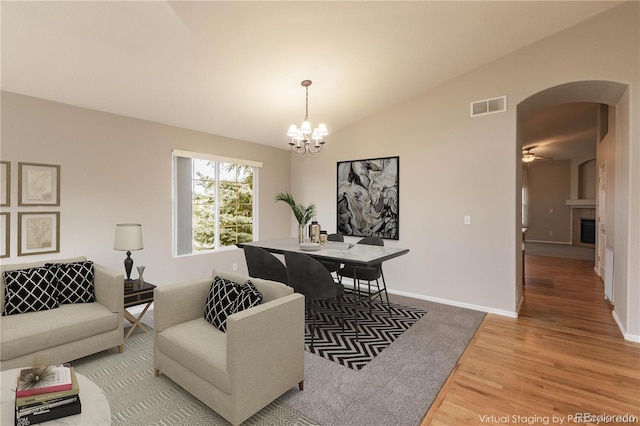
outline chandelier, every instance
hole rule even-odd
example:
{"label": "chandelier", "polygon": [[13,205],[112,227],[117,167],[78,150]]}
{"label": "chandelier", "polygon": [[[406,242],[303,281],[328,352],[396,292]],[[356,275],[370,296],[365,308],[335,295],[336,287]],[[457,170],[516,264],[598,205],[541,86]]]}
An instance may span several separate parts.
{"label": "chandelier", "polygon": [[[292,151],[304,156],[307,152],[314,155],[321,151],[324,144],[323,137],[327,135],[328,131],[326,125],[321,122],[312,132],[311,126],[308,120],[308,88],[313,82],[309,80],[304,80],[300,84],[306,88],[306,95],[305,116],[303,122],[299,129],[294,123],[290,126],[287,134],[291,139],[289,143]],[[311,139],[315,142],[312,146]]]}

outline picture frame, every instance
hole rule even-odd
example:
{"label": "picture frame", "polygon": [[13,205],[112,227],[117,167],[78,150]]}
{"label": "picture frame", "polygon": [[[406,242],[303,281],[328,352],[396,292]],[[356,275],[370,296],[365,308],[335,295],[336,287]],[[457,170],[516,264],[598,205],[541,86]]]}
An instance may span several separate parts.
{"label": "picture frame", "polygon": [[60,165],[18,162],[18,206],[60,206]]}
{"label": "picture frame", "polygon": [[399,156],[366,159],[337,162],[337,199],[336,216],[337,232],[346,236],[376,236],[386,239],[399,240]]}
{"label": "picture frame", "polygon": [[60,249],[60,212],[18,212],[18,256],[32,255],[50,253],[59,253]]}
{"label": "picture frame", "polygon": [[10,256],[10,213],[4,212],[0,214],[0,258],[5,258]]}
{"label": "picture frame", "polygon": [[10,205],[10,196],[11,169],[11,163],[8,161],[0,161],[0,206],[5,207]]}

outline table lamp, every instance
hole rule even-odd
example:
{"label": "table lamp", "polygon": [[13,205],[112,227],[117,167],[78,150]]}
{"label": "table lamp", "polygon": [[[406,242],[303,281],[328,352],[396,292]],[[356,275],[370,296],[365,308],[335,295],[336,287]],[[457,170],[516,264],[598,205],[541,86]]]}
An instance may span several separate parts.
{"label": "table lamp", "polygon": [[126,281],[131,281],[130,277],[133,264],[133,260],[130,255],[132,250],[143,250],[143,244],[141,224],[117,224],[116,229],[114,246],[114,250],[126,251],[127,256],[124,261],[124,263],[126,274]]}

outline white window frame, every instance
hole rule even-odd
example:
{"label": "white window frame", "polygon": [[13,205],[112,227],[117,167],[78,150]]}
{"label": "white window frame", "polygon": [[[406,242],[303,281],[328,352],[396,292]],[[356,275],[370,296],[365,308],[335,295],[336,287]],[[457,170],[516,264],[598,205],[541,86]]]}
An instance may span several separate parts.
{"label": "white window frame", "polygon": [[[258,198],[259,190],[259,169],[263,167],[263,163],[251,160],[231,158],[209,154],[186,151],[174,149],[172,153],[172,214],[173,218],[172,223],[172,231],[173,236],[172,249],[174,257],[179,257],[203,254],[209,254],[213,252],[226,250],[236,248],[234,247],[219,247],[219,227],[218,212],[216,211],[214,248],[210,250],[193,251],[193,244],[190,252],[186,253],[181,253],[178,247],[179,239],[180,226],[178,222],[178,211],[180,207],[179,203],[177,167],[177,158],[184,158],[213,161],[217,164],[224,163],[231,163],[248,166],[254,168],[253,179],[253,198],[252,213],[253,217],[252,232],[254,241],[258,233],[258,208],[259,202]],[[215,172],[215,180],[219,183],[219,169],[216,165]],[[193,242],[193,230],[190,228],[191,238],[191,242]],[[191,176],[191,182],[194,176]],[[190,191],[190,198],[192,194]]]}

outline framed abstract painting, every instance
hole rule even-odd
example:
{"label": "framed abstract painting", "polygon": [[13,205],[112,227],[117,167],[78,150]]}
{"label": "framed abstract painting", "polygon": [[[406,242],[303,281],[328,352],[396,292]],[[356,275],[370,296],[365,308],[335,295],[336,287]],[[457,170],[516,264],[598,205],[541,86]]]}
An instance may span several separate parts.
{"label": "framed abstract painting", "polygon": [[386,239],[399,240],[399,156],[337,162],[337,232],[347,236],[376,236]]}

